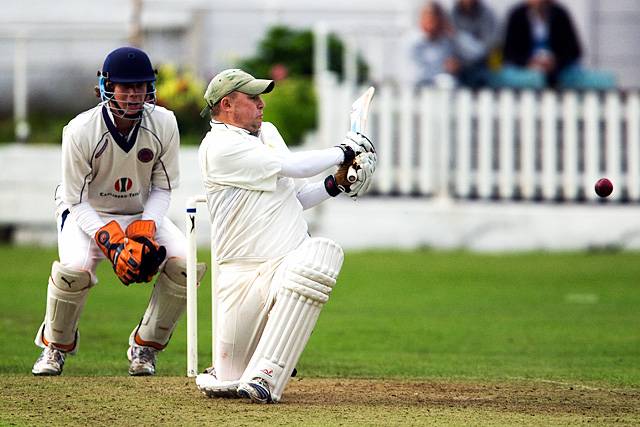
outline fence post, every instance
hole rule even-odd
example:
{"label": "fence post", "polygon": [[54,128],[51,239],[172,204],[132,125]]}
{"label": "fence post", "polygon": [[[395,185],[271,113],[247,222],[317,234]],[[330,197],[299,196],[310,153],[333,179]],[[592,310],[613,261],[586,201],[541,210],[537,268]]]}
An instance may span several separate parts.
{"label": "fence post", "polygon": [[478,195],[482,198],[489,198],[492,192],[494,175],[493,172],[493,155],[494,128],[493,126],[495,114],[494,100],[493,93],[487,90],[481,90],[478,96],[477,120],[478,122],[478,160],[477,177]]}
{"label": "fence post", "polygon": [[514,182],[514,171],[515,167],[514,160],[514,148],[515,140],[514,135],[516,114],[515,116],[515,104],[514,93],[510,90],[505,90],[500,91],[499,98],[499,160],[499,176],[498,185],[500,198],[508,198],[513,196],[515,187]]}
{"label": "fence post", "polygon": [[542,99],[542,154],[541,158],[542,162],[542,195],[544,199],[549,200],[555,197],[557,186],[557,157],[558,143],[557,120],[558,114],[556,92],[548,91],[544,91]]}
{"label": "fence post", "polygon": [[439,159],[433,154],[437,152],[437,145],[442,143],[437,136],[435,114],[438,107],[434,103],[435,93],[431,88],[426,87],[422,87],[417,94],[418,98],[419,114],[419,138],[416,139],[419,147],[420,158],[418,172],[418,191],[422,194],[433,194],[435,190],[434,187],[434,180],[439,174],[439,168],[444,168],[448,166],[440,164]]}
{"label": "fence post", "polygon": [[455,194],[463,198],[469,197],[471,188],[470,183],[471,154],[472,128],[472,123],[473,99],[469,90],[465,89],[461,89],[457,91],[456,102],[455,124],[456,132],[455,141],[456,151],[455,166],[456,170],[455,175]]}
{"label": "fence post", "polygon": [[626,106],[627,135],[628,151],[628,180],[627,189],[629,196],[632,201],[638,201],[640,198],[640,93],[636,91],[628,95]]}
{"label": "fence post", "polygon": [[565,199],[574,200],[578,198],[578,167],[579,163],[578,154],[578,102],[576,92],[565,92],[563,99],[562,110],[563,132],[563,176],[562,180],[563,188],[563,196]]}
{"label": "fence post", "polygon": [[595,92],[590,92],[585,95],[584,106],[584,151],[585,167],[583,177],[583,190],[587,199],[595,200],[597,196],[593,190],[593,186],[600,173],[599,165],[600,119],[600,113],[598,96]]}
{"label": "fence post", "polygon": [[535,188],[536,130],[536,121],[537,113],[535,92],[528,90],[522,93],[520,101],[521,106],[520,113],[520,181],[521,193],[524,199],[533,199]]}
{"label": "fence post", "polygon": [[412,88],[407,85],[400,86],[400,95],[399,99],[401,103],[398,112],[400,116],[399,127],[399,162],[397,177],[398,187],[400,194],[410,194],[413,189],[413,179],[415,175],[413,161],[415,157],[414,140],[415,142],[414,106]]}
{"label": "fence post", "polygon": [[27,54],[27,38],[23,35],[19,35],[15,37],[13,81],[14,122],[15,126],[15,137],[18,142],[26,142],[30,133],[30,128],[27,116],[28,112],[28,77]]}
{"label": "fence post", "polygon": [[318,102],[318,133],[320,141],[317,145],[323,147],[329,146],[331,135],[331,128],[332,124],[331,109],[329,103],[332,98],[330,91],[332,87],[328,61],[328,29],[324,23],[318,22],[313,28],[313,35],[314,51],[313,62],[314,84]]}
{"label": "fence post", "polygon": [[453,143],[451,128],[451,105],[450,101],[455,91],[445,89],[438,89],[437,92],[438,105],[440,114],[438,118],[439,122],[439,139],[437,142],[439,150],[435,152],[440,162],[439,176],[436,195],[441,198],[447,198],[451,196],[449,184],[450,170],[450,150]]}
{"label": "fence post", "polygon": [[379,144],[378,171],[375,173],[378,175],[377,186],[378,190],[384,194],[390,192],[394,186],[395,178],[393,171],[393,158],[394,154],[393,141],[393,129],[392,124],[394,119],[393,117],[395,109],[393,105],[394,100],[391,86],[383,84],[380,88],[380,96],[378,101],[379,111]]}
{"label": "fence post", "polygon": [[[605,175],[614,183],[618,183],[621,176],[621,164],[622,160],[621,153],[621,112],[620,101],[618,93],[612,91],[606,94],[605,109],[606,113],[605,118],[606,128],[605,151],[604,153],[606,161],[605,168]],[[610,197],[614,199],[619,198],[623,187],[619,187]]]}

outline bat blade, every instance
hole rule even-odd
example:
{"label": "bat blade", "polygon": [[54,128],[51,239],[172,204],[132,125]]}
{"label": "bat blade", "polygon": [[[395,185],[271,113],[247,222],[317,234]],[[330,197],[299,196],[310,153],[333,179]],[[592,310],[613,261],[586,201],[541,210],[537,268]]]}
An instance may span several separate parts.
{"label": "bat blade", "polygon": [[[365,131],[371,102],[376,89],[371,86],[358,98],[352,104],[350,115],[350,130],[354,132],[364,133]],[[357,180],[357,176],[355,168],[351,166],[348,171],[347,176],[347,180],[352,183]]]}
{"label": "bat blade", "polygon": [[375,87],[369,87],[360,97],[353,102],[350,115],[350,125],[351,131],[362,133],[365,131],[367,122],[370,105],[375,91]]}

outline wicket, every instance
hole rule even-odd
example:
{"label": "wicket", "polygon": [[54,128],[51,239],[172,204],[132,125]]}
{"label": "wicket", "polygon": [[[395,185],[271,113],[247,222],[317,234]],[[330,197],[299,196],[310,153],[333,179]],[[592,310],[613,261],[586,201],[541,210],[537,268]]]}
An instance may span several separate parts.
{"label": "wicket", "polygon": [[[185,229],[187,240],[187,255],[186,259],[187,285],[187,377],[195,377],[198,373],[198,339],[197,316],[197,254],[196,223],[197,203],[206,203],[205,195],[191,196],[187,201],[186,206]],[[211,270],[212,320],[212,366],[215,356],[215,344],[213,338],[213,332],[215,325],[215,314],[213,272]],[[212,251],[212,261],[210,265],[212,270],[214,265],[214,255]]]}

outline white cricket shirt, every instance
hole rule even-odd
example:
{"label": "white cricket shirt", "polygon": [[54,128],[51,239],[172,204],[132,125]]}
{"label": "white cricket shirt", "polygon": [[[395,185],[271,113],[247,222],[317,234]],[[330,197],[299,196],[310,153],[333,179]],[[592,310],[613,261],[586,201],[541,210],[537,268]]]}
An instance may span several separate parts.
{"label": "white cricket shirt", "polygon": [[273,124],[264,121],[259,136],[253,136],[246,130],[218,122],[211,122],[211,129],[203,140],[199,150],[199,159],[212,225],[212,239],[218,264],[236,261],[262,261],[284,255],[298,247],[307,237],[307,225],[302,215],[303,209],[297,198],[294,179],[280,176],[281,164],[274,154],[278,152],[288,152],[287,146]]}
{"label": "white cricket shirt", "polygon": [[78,115],[63,129],[62,148],[62,199],[64,203],[71,206],[86,201],[99,213],[129,215],[142,213],[152,185],[171,191],[179,185],[179,136],[176,119],[172,112],[164,108],[157,106],[138,123],[127,137],[120,135],[113,125],[113,119],[109,111],[101,105]]}

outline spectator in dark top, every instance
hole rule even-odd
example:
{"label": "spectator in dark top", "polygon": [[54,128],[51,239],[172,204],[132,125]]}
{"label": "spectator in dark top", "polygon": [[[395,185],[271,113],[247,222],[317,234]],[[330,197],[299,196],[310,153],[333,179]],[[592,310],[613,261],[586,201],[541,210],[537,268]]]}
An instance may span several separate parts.
{"label": "spectator in dark top", "polygon": [[548,85],[563,88],[592,89],[607,89],[615,86],[615,78],[609,73],[585,69],[578,64],[583,52],[570,15],[564,7],[552,0],[528,0],[512,9],[508,18],[504,43],[503,57],[505,66],[496,79],[496,85],[520,88],[541,88]]}
{"label": "spectator in dark top", "polygon": [[487,64],[488,58],[497,41],[498,29],[494,13],[480,0],[458,0],[452,9],[452,21],[456,34],[456,42],[462,65],[459,76],[460,84],[472,87],[477,87],[487,85],[489,78],[489,70]]}

